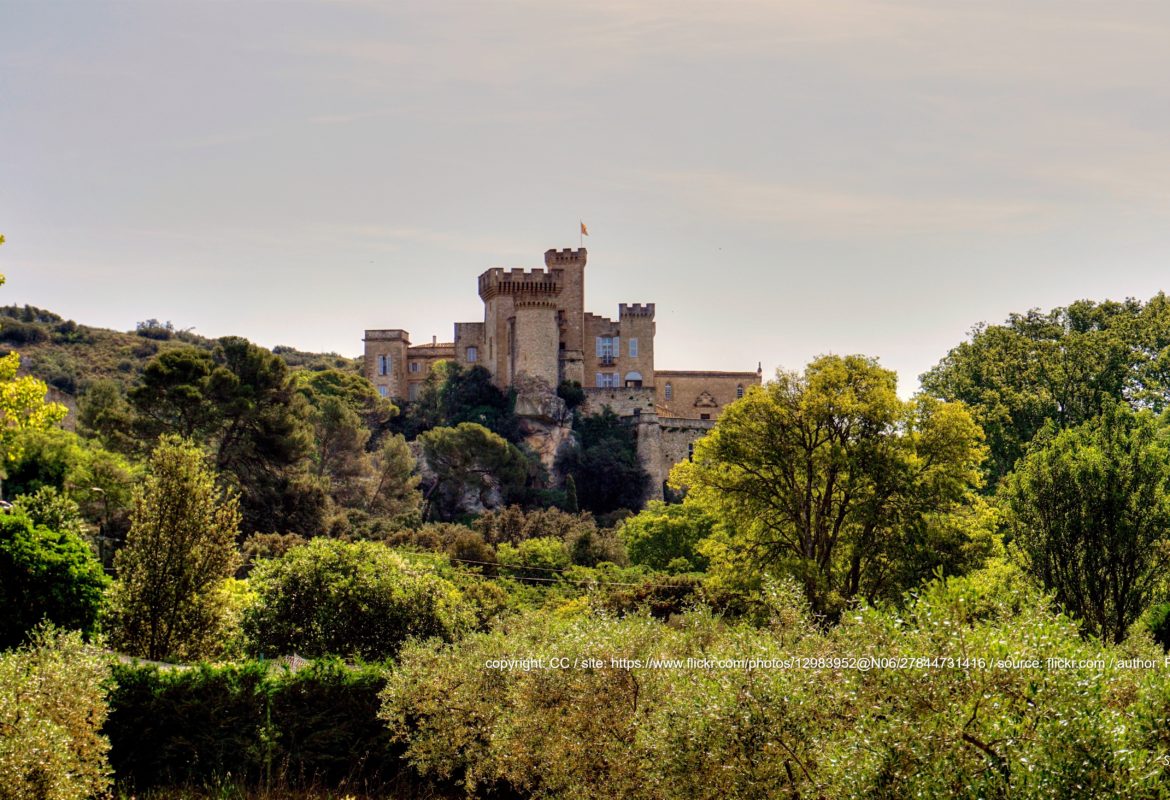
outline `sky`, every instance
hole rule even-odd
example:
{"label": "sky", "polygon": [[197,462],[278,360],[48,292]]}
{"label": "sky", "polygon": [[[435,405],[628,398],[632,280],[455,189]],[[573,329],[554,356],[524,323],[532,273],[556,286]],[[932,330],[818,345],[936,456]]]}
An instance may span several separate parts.
{"label": "sky", "polygon": [[489,267],[539,267],[545,250],[579,245],[579,219],[589,226],[586,310],[613,317],[620,302],[657,303],[656,365],[661,369],[798,369],[821,353],[864,353],[897,371],[904,394],[978,323],[1082,299],[1148,298],[1167,286],[1170,223],[1170,4],[1157,0],[720,0],[600,0],[249,2],[0,0],[0,260],[0,302],[38,305],[83,323],[127,330],[152,317],[210,336],[240,334],[260,343],[358,355],[365,328],[405,328],[415,343],[452,338],[452,322],[483,319],[475,277]]}

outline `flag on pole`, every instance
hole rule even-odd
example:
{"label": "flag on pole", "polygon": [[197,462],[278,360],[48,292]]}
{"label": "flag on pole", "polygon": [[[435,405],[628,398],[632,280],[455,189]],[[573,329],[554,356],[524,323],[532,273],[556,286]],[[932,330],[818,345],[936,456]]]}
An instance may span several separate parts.
{"label": "flag on pole", "polygon": [[580,231],[581,235],[590,235],[585,224],[582,220],[580,223]]}

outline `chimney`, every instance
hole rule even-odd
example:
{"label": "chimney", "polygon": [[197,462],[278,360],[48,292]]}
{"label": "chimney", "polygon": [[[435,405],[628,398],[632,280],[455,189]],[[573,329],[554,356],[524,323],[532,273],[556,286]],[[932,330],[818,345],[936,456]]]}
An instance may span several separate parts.
{"label": "chimney", "polygon": [[437,344],[437,335],[433,335],[432,338],[432,346],[436,346]]}

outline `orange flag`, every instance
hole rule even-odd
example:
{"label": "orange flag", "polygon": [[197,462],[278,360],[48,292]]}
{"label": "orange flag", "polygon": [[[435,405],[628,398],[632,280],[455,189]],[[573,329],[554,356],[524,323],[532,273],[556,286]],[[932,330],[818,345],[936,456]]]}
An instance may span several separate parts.
{"label": "orange flag", "polygon": [[580,231],[582,235],[590,235],[585,224],[582,220],[580,223]]}

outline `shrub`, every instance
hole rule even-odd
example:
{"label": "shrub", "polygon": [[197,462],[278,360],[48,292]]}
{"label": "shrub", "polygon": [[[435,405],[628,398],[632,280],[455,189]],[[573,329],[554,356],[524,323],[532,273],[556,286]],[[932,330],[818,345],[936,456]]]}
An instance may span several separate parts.
{"label": "shrub", "polygon": [[645,565],[654,569],[681,572],[706,569],[708,559],[698,552],[697,546],[700,541],[710,535],[714,527],[714,519],[698,507],[687,505],[668,505],[655,500],[637,515],[624,521],[619,530],[632,563]]}
{"label": "shrub", "polygon": [[257,600],[244,615],[244,627],[254,652],[272,655],[296,653],[310,658],[330,654],[374,659],[392,657],[409,637],[453,640],[472,626],[472,612],[459,591],[450,582],[419,568],[411,568],[385,545],[371,542],[350,543],[317,539],[278,558],[258,563],[249,581]]}
{"label": "shrub", "polygon": [[88,545],[74,533],[54,531],[34,524],[21,513],[0,514],[0,649],[21,643],[27,633],[43,620],[88,634],[94,630],[108,580]]}
{"label": "shrub", "polygon": [[107,659],[83,643],[79,634],[42,629],[25,648],[0,654],[0,796],[8,800],[78,800],[105,795],[110,782],[107,759],[108,741],[100,732],[106,713],[103,685],[109,670]]}
{"label": "shrub", "polygon": [[[1132,640],[1118,647],[1081,639],[1076,625],[1003,565],[965,577],[934,581],[900,611],[850,610],[835,629],[815,625],[801,587],[790,580],[768,589],[769,623],[762,627],[730,624],[701,608],[665,625],[643,615],[615,617],[546,613],[511,618],[487,633],[473,634],[450,648],[414,643],[404,650],[383,694],[382,714],[413,765],[427,775],[463,782],[470,795],[488,788],[527,796],[600,798],[929,797],[980,798],[1165,797],[1162,759],[1170,755],[1164,720],[1170,712],[1170,679],[1152,642]],[[1149,669],[1110,668],[1111,660],[1136,658],[1155,665]],[[850,665],[864,656],[893,659],[892,665],[861,669]],[[1049,666],[1048,658],[1069,660],[1061,666]]]}

